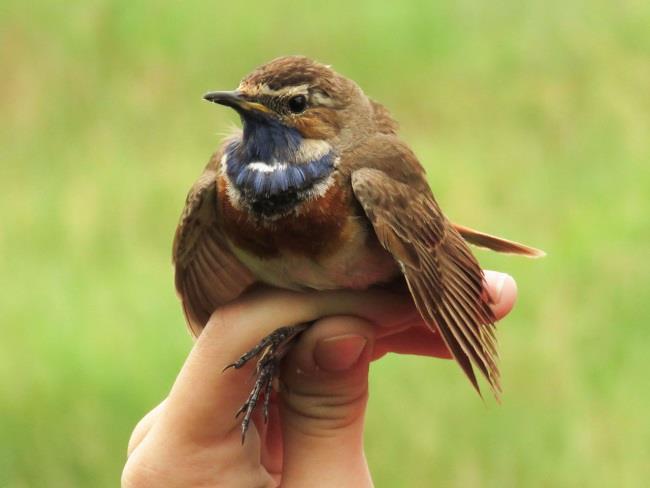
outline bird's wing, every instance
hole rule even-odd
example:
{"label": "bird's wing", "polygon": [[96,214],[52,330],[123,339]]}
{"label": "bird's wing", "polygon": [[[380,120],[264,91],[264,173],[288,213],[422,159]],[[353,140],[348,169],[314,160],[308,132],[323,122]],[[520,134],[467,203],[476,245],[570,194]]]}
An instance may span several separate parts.
{"label": "bird's wing", "polygon": [[480,393],[472,363],[479,369],[488,381],[498,399],[500,388],[494,322],[495,318],[490,308],[485,290],[483,273],[476,260],[458,232],[453,228],[442,213],[431,193],[414,190],[411,186],[393,179],[384,172],[376,169],[365,168],[354,171],[351,177],[354,193],[371,223],[380,242],[394,257],[399,263],[419,312],[430,327],[438,329],[449,349],[476,389]]}
{"label": "bird's wing", "polygon": [[221,152],[217,152],[212,158],[199,178],[189,192],[176,232],[173,245],[173,262],[175,266],[175,286],[182,303],[188,325],[193,335],[198,336],[211,315],[216,308],[240,295],[254,280],[251,273],[232,253],[220,227],[218,215],[217,177],[219,171]]}

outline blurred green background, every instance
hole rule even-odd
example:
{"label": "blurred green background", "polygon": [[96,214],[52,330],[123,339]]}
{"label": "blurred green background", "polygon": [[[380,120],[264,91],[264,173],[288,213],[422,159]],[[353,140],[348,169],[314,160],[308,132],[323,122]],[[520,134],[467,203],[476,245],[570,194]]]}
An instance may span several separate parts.
{"label": "blurred green background", "polygon": [[384,3],[376,1],[281,2],[115,1],[60,2],[4,0],[0,8],[0,487],[117,486],[129,434],[136,421],[166,394],[191,345],[173,288],[169,245],[186,192],[235,116],[200,100],[207,89],[232,88],[253,67],[281,54],[303,53],[328,63],[359,82],[369,95],[385,103],[402,123],[402,133],[427,167],[431,186],[453,220],[545,248],[550,256],[538,262],[477,251],[483,265],[513,273],[521,287],[518,306],[499,328],[505,393],[502,406],[481,403],[453,363],[391,355],[373,366],[366,445],[377,486],[527,487],[642,486],[650,479],[650,340],[650,3],[643,1],[434,1]]}

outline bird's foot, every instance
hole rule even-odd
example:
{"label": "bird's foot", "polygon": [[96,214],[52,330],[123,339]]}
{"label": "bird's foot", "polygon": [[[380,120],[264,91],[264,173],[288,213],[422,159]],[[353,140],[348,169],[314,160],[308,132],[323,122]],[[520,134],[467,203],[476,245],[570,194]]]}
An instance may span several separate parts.
{"label": "bird's foot", "polygon": [[281,327],[262,339],[256,346],[242,355],[238,360],[227,366],[224,370],[231,368],[240,369],[252,359],[259,356],[255,373],[256,379],[253,387],[247,399],[235,415],[238,417],[243,414],[241,426],[243,444],[248,429],[253,411],[263,393],[264,397],[263,414],[266,423],[268,418],[269,403],[274,379],[278,374],[279,365],[297,336],[307,328],[310,324],[300,324],[293,326]]}

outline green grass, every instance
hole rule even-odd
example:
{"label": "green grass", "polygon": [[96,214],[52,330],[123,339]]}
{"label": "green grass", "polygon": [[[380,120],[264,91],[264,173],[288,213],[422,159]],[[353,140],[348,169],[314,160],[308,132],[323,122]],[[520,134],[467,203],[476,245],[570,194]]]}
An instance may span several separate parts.
{"label": "green grass", "polygon": [[0,487],[116,486],[129,433],[136,421],[165,395],[191,344],[173,290],[169,245],[186,191],[234,116],[200,101],[205,90],[232,87],[254,66],[280,54],[301,53],[323,60],[358,81],[369,94],[387,104],[402,123],[402,132],[428,169],[430,182],[444,209],[454,220],[543,247],[550,256],[536,262],[479,252],[483,265],[512,272],[521,287],[519,303],[500,331],[505,393],[502,406],[481,404],[453,364],[417,358],[389,357],[373,366],[367,437],[368,458],[378,486],[539,487],[556,486],[642,486],[650,477],[649,372],[650,252],[650,5],[644,1],[456,2],[243,2],[209,6],[201,2],[25,2],[6,0],[0,8],[0,288]]}

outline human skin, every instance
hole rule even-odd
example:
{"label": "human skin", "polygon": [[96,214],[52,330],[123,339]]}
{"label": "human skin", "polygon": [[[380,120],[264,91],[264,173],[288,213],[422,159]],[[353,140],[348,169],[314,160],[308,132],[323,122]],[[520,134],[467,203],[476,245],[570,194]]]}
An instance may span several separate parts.
{"label": "human skin", "polygon": [[[355,487],[373,486],[363,449],[364,417],[367,403],[369,363],[390,352],[451,358],[439,334],[433,334],[422,321],[409,296],[381,290],[300,293],[275,289],[261,289],[248,294],[216,311],[195,343],[168,396],[136,425],[128,445],[128,458],[122,474],[122,486],[126,488],[157,487],[266,487],[284,486]],[[284,361],[280,377],[280,393],[272,395],[268,424],[258,407],[243,445],[239,421],[234,415],[248,394],[255,364],[248,364],[240,370],[221,370],[266,335],[280,326],[317,321],[303,333]],[[496,318],[500,319],[512,309],[517,293],[515,281],[506,274],[486,271],[486,283]]]}

